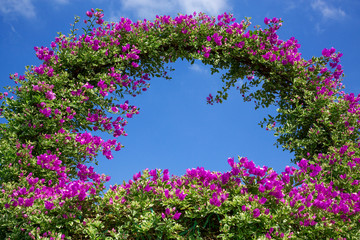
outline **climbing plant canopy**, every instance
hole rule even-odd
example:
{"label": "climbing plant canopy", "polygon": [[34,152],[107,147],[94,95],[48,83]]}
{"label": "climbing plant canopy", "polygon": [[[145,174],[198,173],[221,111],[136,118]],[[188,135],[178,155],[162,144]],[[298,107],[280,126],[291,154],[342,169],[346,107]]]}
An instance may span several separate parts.
{"label": "climbing plant canopy", "polygon": [[[15,81],[15,86],[0,94],[2,100],[1,115],[8,121],[0,126],[0,237],[4,239],[248,239],[355,239],[360,238],[360,194],[359,188],[360,140],[360,95],[345,94],[342,83],[343,72],[340,60],[342,54],[331,48],[322,50],[321,56],[305,60],[299,51],[300,45],[296,39],[281,40],[277,34],[283,20],[276,18],[263,20],[267,28],[256,27],[250,30],[250,19],[238,21],[230,14],[225,13],[215,18],[202,13],[190,15],[159,16],[153,21],[146,20],[134,22],[125,18],[116,23],[104,23],[102,9],[88,11],[82,33],[76,28],[80,23],[77,17],[70,35],[59,34],[49,47],[35,47],[37,57],[42,61],[41,65],[28,67],[24,75],[13,74],[9,77]],[[244,157],[227,159],[232,170],[222,173],[209,171],[202,168],[188,169],[184,176],[170,176],[168,170],[154,169],[137,173],[129,182],[111,187],[106,193],[104,184],[111,177],[99,174],[85,164],[97,162],[96,157],[100,152],[109,159],[113,158],[112,151],[118,151],[123,147],[116,139],[127,134],[124,129],[128,120],[140,112],[138,107],[132,105],[127,98],[141,93],[149,88],[150,79],[156,77],[170,78],[166,64],[180,58],[192,62],[199,60],[211,67],[212,72],[226,71],[221,77],[224,86],[215,94],[207,97],[208,104],[220,103],[227,99],[229,91],[240,78],[245,82],[237,88],[245,102],[252,101],[256,108],[274,106],[278,109],[276,116],[270,116],[260,123],[265,128],[274,131],[277,146],[294,153],[293,161],[299,168],[286,167],[283,173],[277,173],[269,167],[259,167]],[[115,139],[105,141],[95,134],[99,131],[110,133]]]}

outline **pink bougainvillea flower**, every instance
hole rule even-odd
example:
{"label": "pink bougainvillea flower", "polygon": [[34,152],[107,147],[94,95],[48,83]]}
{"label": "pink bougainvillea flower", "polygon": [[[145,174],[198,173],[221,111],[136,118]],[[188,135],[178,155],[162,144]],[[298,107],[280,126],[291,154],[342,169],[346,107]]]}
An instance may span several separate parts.
{"label": "pink bougainvillea flower", "polygon": [[46,209],[51,210],[54,208],[54,203],[53,202],[45,201],[45,203],[44,204]]}
{"label": "pink bougainvillea flower", "polygon": [[135,68],[139,67],[139,66],[136,62],[132,62],[131,65]]}
{"label": "pink bougainvillea flower", "polygon": [[87,16],[91,18],[93,15],[91,11],[87,11],[86,14]]}
{"label": "pink bougainvillea flower", "polygon": [[180,218],[181,214],[180,212],[176,212],[173,217],[174,220],[178,220]]}
{"label": "pink bougainvillea flower", "polygon": [[266,16],[264,19],[264,22],[267,26],[271,21],[271,19],[268,19]]}
{"label": "pink bougainvillea flower", "polygon": [[54,100],[56,98],[56,94],[51,91],[47,91],[49,92],[46,92],[46,98],[50,100]]}
{"label": "pink bougainvillea flower", "polygon": [[168,208],[165,209],[165,214],[168,215],[170,215],[170,209]]}
{"label": "pink bougainvillea flower", "polygon": [[260,210],[257,208],[253,210],[253,217],[256,218],[259,216],[260,216]]}
{"label": "pink bougainvillea flower", "polygon": [[262,197],[259,201],[260,204],[263,204],[268,200],[264,197]]}

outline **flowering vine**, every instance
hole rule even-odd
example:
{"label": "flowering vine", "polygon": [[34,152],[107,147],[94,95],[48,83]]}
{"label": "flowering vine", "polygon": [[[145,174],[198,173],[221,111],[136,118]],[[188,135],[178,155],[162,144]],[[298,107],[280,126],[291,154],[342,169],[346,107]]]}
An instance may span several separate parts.
{"label": "flowering vine", "polygon": [[[305,239],[327,238],[332,239],[360,238],[360,217],[359,174],[360,154],[360,95],[346,94],[342,83],[343,71],[340,62],[341,54],[333,48],[323,50],[321,56],[307,60],[302,58],[298,41],[294,37],[282,41],[276,33],[283,23],[279,18],[263,19],[267,29],[258,28],[249,31],[249,18],[239,22],[230,14],[225,13],[215,18],[201,13],[174,17],[158,15],[154,21],[138,21],[122,18],[116,23],[108,23],[103,20],[104,15],[100,9],[88,11],[83,34],[77,34],[78,17],[69,36],[60,35],[47,47],[35,47],[36,56],[43,61],[41,65],[29,68],[24,75],[14,74],[9,76],[17,85],[9,91],[0,94],[1,114],[8,122],[0,126],[0,165],[0,212],[0,236],[5,239],[136,239],[145,237],[185,239],[194,238],[230,238]],[[287,167],[280,175],[267,166],[259,167],[244,157],[227,159],[232,170],[223,173],[211,172],[202,168],[188,169],[184,176],[170,176],[168,169],[147,169],[134,175],[132,180],[121,185],[112,186],[104,194],[104,184],[111,178],[97,173],[85,164],[97,162],[96,157],[101,152],[108,160],[113,158],[112,151],[120,151],[122,146],[117,137],[126,136],[125,127],[129,119],[139,113],[139,108],[130,104],[126,96],[136,96],[149,88],[149,82],[152,77],[169,77],[164,63],[176,61],[179,57],[192,61],[196,59],[212,66],[212,73],[222,68],[229,71],[221,76],[224,85],[217,95],[210,94],[206,99],[209,104],[220,103],[228,98],[228,91],[240,78],[246,80],[237,89],[246,101],[254,101],[256,108],[273,105],[278,108],[278,115],[269,117],[260,123],[277,136],[277,145],[294,153],[298,168]],[[98,131],[107,132],[114,138],[107,141],[96,135]]]}

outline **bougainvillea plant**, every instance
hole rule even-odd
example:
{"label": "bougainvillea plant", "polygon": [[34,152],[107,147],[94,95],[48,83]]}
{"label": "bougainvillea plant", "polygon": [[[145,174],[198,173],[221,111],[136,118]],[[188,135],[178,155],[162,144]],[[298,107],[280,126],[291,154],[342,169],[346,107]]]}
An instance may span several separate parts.
{"label": "bougainvillea plant", "polygon": [[[104,23],[102,9],[87,11],[82,34],[74,27],[68,36],[60,35],[47,47],[35,47],[36,56],[42,61],[42,65],[28,67],[24,75],[14,74],[9,76],[16,84],[0,95],[2,101],[1,114],[8,121],[0,126],[0,238],[6,239],[285,239],[360,239],[360,171],[360,95],[345,94],[342,83],[343,71],[340,62],[341,54],[333,48],[323,50],[321,56],[306,60],[301,57],[300,45],[294,37],[285,41],[278,38],[277,31],[282,25],[281,18],[265,19],[266,29],[258,28],[248,30],[251,23],[248,19],[238,22],[228,13],[213,18],[202,13],[190,15],[159,16],[153,21],[144,20],[136,22],[123,18],[117,23]],[[244,84],[237,88],[245,101],[254,101],[255,108],[273,106],[278,107],[278,115],[269,117],[259,124],[274,132],[278,145],[294,153],[294,161],[299,168],[286,167],[283,172],[277,173],[267,166],[259,167],[244,157],[227,159],[231,169],[225,173],[208,171],[202,168],[188,169],[184,176],[171,176],[167,169],[147,169],[134,175],[132,180],[121,185],[112,186],[106,193],[104,184],[111,178],[97,173],[86,164],[96,162],[96,157],[100,152],[110,160],[113,152],[123,147],[115,138],[126,135],[124,128],[129,118],[140,112],[126,100],[127,96],[135,96],[148,89],[150,77],[167,77],[166,63],[175,61],[180,58],[192,62],[197,59],[211,66],[212,72],[227,71],[221,78],[225,86],[215,96],[209,95],[207,99],[209,105],[227,100],[228,92],[239,79],[245,79]],[[95,134],[99,131],[110,133],[115,139],[106,141]]]}

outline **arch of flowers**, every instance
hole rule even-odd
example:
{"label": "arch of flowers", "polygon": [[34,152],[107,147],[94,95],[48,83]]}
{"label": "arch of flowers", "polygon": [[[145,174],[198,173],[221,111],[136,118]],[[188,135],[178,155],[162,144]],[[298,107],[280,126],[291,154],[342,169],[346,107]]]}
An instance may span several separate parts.
{"label": "arch of flowers", "polygon": [[[77,34],[75,23],[70,35],[59,35],[49,47],[35,47],[36,55],[43,63],[39,66],[28,67],[24,75],[14,74],[10,76],[16,85],[0,95],[2,102],[1,113],[8,123],[1,124],[0,165],[0,238],[5,239],[213,239],[346,239],[360,238],[360,192],[359,186],[360,144],[359,140],[360,122],[360,96],[345,93],[341,82],[343,74],[339,53],[333,48],[323,50],[321,56],[305,61],[298,50],[300,45],[294,37],[285,41],[278,38],[277,31],[282,25],[281,18],[265,19],[266,29],[256,28],[249,30],[250,23],[248,19],[238,22],[230,15],[225,13],[215,18],[202,14],[157,17],[153,22],[145,20],[136,22],[123,18],[117,23],[104,23],[101,9],[88,11],[83,34]],[[123,146],[115,138],[126,135],[124,128],[129,118],[138,113],[138,108],[125,99],[127,95],[135,96],[148,89],[150,77],[166,77],[166,64],[180,58],[191,62],[197,59],[211,66],[213,73],[223,69],[228,71],[221,77],[224,86],[215,96],[209,95],[206,100],[211,104],[226,100],[228,90],[233,87],[238,79],[246,79],[238,89],[245,101],[254,101],[255,108],[272,106],[278,107],[278,115],[267,118],[261,124],[274,132],[278,145],[294,153],[298,168],[286,167],[282,173],[277,173],[270,168],[257,166],[246,158],[228,159],[231,170],[223,173],[210,172],[202,168],[188,169],[184,176],[170,177],[168,170],[154,169],[137,173],[128,183],[112,187],[104,194],[104,184],[110,177],[98,174],[86,163],[95,162],[99,152],[112,160],[112,151],[118,151]],[[97,131],[109,132],[115,139],[106,141],[95,135]]]}

